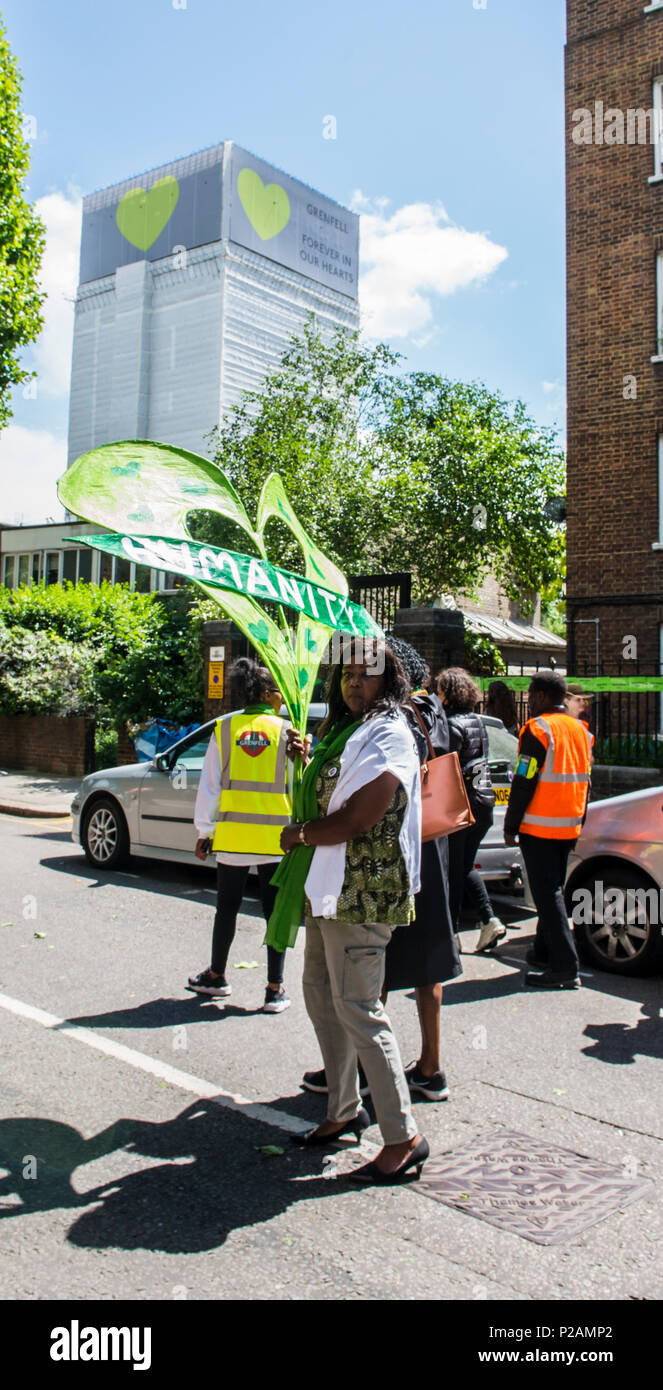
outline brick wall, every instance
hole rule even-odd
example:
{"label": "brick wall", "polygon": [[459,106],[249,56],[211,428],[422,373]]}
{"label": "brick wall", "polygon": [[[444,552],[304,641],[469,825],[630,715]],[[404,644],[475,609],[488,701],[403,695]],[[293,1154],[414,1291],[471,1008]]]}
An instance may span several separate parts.
{"label": "brick wall", "polygon": [[[656,352],[656,250],[663,247],[663,182],[648,183],[655,170],[652,144],[574,143],[572,114],[583,107],[595,114],[595,101],[622,111],[652,108],[652,78],[663,73],[663,10],[644,14],[644,0],[567,0],[568,34],[566,61],[568,481],[568,619],[600,618],[600,658],[610,667],[621,657],[625,635],[636,635],[641,664],[658,662],[658,627],[663,618],[663,553],[651,549],[658,538],[658,482],[657,433],[663,433],[663,364],[649,361]],[[585,623],[574,626],[575,649],[568,654],[572,664],[594,663],[595,627]]]}
{"label": "brick wall", "polygon": [[0,763],[4,768],[30,772],[51,773],[63,776],[84,776],[94,769],[94,722],[91,718],[73,716],[69,717],[15,715],[0,717]]}

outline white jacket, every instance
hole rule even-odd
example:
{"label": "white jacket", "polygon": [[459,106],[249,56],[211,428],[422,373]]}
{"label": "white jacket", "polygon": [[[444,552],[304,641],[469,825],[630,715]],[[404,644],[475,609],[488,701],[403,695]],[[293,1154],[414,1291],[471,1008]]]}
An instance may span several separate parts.
{"label": "white jacket", "polygon": [[[421,822],[420,761],[411,731],[403,714],[375,716],[362,723],[348,741],[339,760],[339,776],[328,806],[328,815],[342,809],[354,792],[388,771],[398,777],[407,795],[407,804],[399,838],[408,876],[410,891],[413,895],[420,889]],[[315,848],[305,887],[306,894],[310,902],[313,916],[334,918],[345,875],[346,842],[331,846],[319,846]]]}

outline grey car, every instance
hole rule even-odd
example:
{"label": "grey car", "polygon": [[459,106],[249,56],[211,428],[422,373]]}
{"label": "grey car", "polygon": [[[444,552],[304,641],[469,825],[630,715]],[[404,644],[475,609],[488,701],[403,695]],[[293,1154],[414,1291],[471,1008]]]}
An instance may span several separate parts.
{"label": "grey car", "polygon": [[581,957],[595,968],[624,975],[642,975],[654,973],[663,967],[663,786],[622,795],[590,804],[581,834],[570,857],[565,891],[567,910],[573,919],[576,943]]}
{"label": "grey car", "polygon": [[[96,772],[85,778],[72,803],[73,826],[72,838],[81,844],[90,863],[98,869],[111,870],[120,866],[130,856],[177,861],[201,867],[201,861],[194,856],[195,834],[193,815],[201,768],[215,721],[211,720],[150,761]],[[520,851],[505,847],[503,835],[504,816],[517,752],[517,742],[497,719],[484,717],[489,739],[489,760],[497,798],[492,828],[480,847],[477,865],[485,879],[510,891],[519,891],[523,881]],[[324,704],[312,704],[307,725],[315,740],[318,727],[327,712]],[[287,718],[284,706],[280,713]]]}

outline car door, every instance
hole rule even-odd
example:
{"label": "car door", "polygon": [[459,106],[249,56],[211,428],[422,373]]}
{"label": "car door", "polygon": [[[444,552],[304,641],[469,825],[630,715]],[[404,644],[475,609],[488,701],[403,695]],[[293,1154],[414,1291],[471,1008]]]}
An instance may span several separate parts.
{"label": "car door", "polygon": [[139,842],[150,847],[192,852],[195,846],[196,835],[193,816],[200,775],[213,724],[209,724],[196,731],[181,743],[155,759],[142,781],[139,796]]}

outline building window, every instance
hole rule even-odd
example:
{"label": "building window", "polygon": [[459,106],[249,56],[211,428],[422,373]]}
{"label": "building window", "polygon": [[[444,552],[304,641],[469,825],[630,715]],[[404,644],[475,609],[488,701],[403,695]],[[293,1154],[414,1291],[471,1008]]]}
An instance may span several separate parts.
{"label": "building window", "polygon": [[86,547],[85,549],[78,552],[78,581],[91,582],[92,560],[92,553],[91,549]]}
{"label": "building window", "polygon": [[39,584],[40,574],[40,561],[41,557],[39,552],[32,555],[32,584]]}
{"label": "building window", "polygon": [[60,578],[60,566],[61,552],[46,552],[44,558],[44,581],[46,585],[55,584],[59,582]]}
{"label": "building window", "polygon": [[63,554],[62,577],[64,581],[69,581],[75,584],[76,580],[77,554],[77,550],[65,550]]}
{"label": "building window", "polygon": [[19,556],[18,582],[19,586],[28,585],[30,577],[31,565],[31,559],[30,555],[24,554]]}
{"label": "building window", "polygon": [[653,94],[654,128],[653,132],[654,144],[654,178],[663,178],[663,77],[658,77],[653,84]]}
{"label": "building window", "polygon": [[4,558],[3,573],[3,585],[8,588],[13,588],[15,581],[15,561],[16,557],[13,555],[6,555]]}

